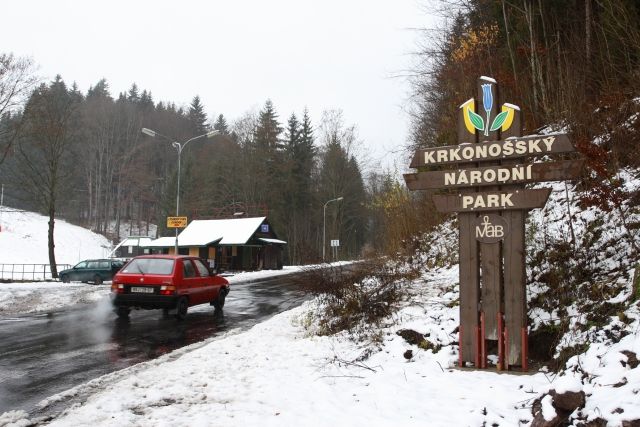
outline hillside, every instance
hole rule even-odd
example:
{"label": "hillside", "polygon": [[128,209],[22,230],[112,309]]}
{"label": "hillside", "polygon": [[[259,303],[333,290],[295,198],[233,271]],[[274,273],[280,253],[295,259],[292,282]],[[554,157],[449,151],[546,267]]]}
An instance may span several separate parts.
{"label": "hillside", "polygon": [[[49,264],[47,238],[48,218],[40,214],[4,207],[0,215],[0,263]],[[74,264],[83,259],[106,257],[111,249],[111,243],[103,236],[92,232],[84,228],[70,224],[62,220],[56,220],[54,232],[56,260],[58,264]]]}

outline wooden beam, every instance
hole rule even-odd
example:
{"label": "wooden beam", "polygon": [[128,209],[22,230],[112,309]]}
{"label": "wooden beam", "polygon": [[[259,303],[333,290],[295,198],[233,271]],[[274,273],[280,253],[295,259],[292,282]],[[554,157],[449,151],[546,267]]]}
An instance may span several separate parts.
{"label": "wooden beam", "polygon": [[582,171],[585,163],[584,159],[552,162],[536,163],[528,165],[518,163],[514,164],[474,168],[459,169],[448,171],[433,171],[404,174],[405,183],[410,190],[418,190],[473,187],[478,186],[489,186],[553,181],[577,178]]}
{"label": "wooden beam", "polygon": [[468,193],[456,195],[434,195],[433,200],[437,210],[442,213],[461,212],[478,212],[508,210],[525,210],[544,207],[552,189],[545,188],[543,189],[518,189],[503,191],[490,192]]}
{"label": "wooden beam", "polygon": [[409,167],[414,168],[461,163],[468,163],[519,158],[531,156],[563,153],[576,151],[574,147],[566,134],[550,134],[548,135],[534,135],[508,139],[501,141],[489,141],[476,144],[466,144],[461,142],[459,145],[439,147],[417,150]]}

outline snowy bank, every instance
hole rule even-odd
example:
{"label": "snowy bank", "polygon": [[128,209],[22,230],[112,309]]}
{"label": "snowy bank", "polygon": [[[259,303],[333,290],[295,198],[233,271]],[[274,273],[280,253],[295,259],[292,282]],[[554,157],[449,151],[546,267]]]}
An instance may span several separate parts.
{"label": "snowy bank", "polygon": [[[33,264],[48,264],[48,218],[40,214],[3,207],[0,216],[0,263]],[[86,259],[106,257],[111,249],[111,243],[103,236],[81,227],[70,224],[63,220],[55,220],[54,234],[56,262],[60,264],[69,264],[74,265],[81,260]]]}
{"label": "snowy bank", "polygon": [[66,284],[48,281],[49,282],[5,283],[0,283],[0,317],[19,315],[38,312],[47,312],[78,304],[87,304],[95,302],[105,297],[110,291],[110,285],[102,285],[98,286],[80,283],[74,283]]}

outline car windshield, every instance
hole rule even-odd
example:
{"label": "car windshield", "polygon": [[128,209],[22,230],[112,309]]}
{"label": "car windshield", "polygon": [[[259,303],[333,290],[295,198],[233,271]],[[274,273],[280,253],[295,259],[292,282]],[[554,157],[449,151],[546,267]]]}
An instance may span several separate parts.
{"label": "car windshield", "polygon": [[174,259],[150,258],[136,258],[126,265],[122,272],[135,274],[138,273],[145,274],[168,275],[172,273],[174,265]]}

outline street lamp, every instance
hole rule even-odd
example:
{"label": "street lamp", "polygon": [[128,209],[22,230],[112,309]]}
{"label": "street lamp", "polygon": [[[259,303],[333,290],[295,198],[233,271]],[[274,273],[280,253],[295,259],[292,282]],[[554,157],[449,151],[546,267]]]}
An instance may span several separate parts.
{"label": "street lamp", "polygon": [[322,254],[322,258],[323,264],[325,261],[326,238],[326,208],[328,204],[335,201],[340,201],[344,199],[341,195],[340,197],[333,199],[330,200],[325,203],[323,207],[323,240],[322,245],[323,243]]}
{"label": "street lamp", "polygon": [[[177,184],[176,209],[176,216],[179,216],[180,188],[181,164],[181,153],[185,146],[190,142],[204,137],[209,138],[219,134],[219,130],[214,130],[192,138],[182,143],[175,141],[168,137],[148,128],[142,128],[142,133],[151,137],[155,137],[158,136],[163,138],[170,142],[173,147],[177,150],[178,154],[177,175],[178,179]],[[175,254],[178,255],[178,229],[176,226],[175,231]]]}

